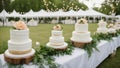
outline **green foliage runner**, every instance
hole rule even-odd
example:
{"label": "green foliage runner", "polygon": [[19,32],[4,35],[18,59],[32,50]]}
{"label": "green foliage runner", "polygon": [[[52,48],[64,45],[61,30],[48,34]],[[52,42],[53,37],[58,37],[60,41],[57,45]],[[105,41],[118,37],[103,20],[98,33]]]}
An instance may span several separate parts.
{"label": "green foliage runner", "polygon": [[[70,41],[67,41],[68,45],[68,48],[64,50],[58,50],[48,47],[47,47],[44,45],[42,45],[38,47],[37,46],[34,48],[36,52],[34,57],[33,60],[33,64],[37,65],[39,68],[46,68],[44,67],[49,66],[49,68],[58,68],[59,66],[59,64],[57,64],[53,61],[55,61],[55,56],[59,56],[57,57],[64,55],[71,55],[73,50],[74,50],[75,47],[74,47]],[[99,51],[96,46],[97,46],[97,44],[101,41],[99,40],[104,40],[111,41],[113,37],[118,37],[120,34],[120,30],[116,30],[116,33],[107,33],[105,34],[101,33],[97,33],[93,34],[92,39],[93,39],[91,43],[84,44],[86,45],[82,48],[86,51],[87,51],[89,58],[92,54],[92,53],[94,50]],[[7,63],[5,64],[8,65],[9,67],[16,68],[23,68],[23,66],[21,65],[14,65]],[[2,68],[2,63],[0,61],[0,65]],[[3,67],[4,68],[5,65]]]}

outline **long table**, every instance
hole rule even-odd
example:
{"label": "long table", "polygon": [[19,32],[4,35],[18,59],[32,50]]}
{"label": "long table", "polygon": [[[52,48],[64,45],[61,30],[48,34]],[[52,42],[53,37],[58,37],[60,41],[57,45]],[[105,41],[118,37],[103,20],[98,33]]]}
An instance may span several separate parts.
{"label": "long table", "polygon": [[[99,44],[98,42],[97,49],[98,47],[99,51],[94,50],[91,56],[92,57],[88,57],[88,55],[86,51],[82,49],[78,48],[75,48],[72,53],[72,55],[67,55],[56,57],[54,58],[56,58],[55,62],[59,64],[60,64],[60,68],[95,68],[104,60],[112,53],[113,53],[114,50],[117,50],[118,47],[120,47],[120,36],[118,37],[114,37],[112,41],[109,41],[101,40]],[[24,68],[38,68],[38,66],[30,64],[28,65],[24,64],[24,66],[23,64]],[[4,60],[3,54],[1,54],[0,57],[1,60],[3,65],[6,63]],[[46,68],[48,68],[47,65]],[[6,68],[8,68],[7,66]]]}

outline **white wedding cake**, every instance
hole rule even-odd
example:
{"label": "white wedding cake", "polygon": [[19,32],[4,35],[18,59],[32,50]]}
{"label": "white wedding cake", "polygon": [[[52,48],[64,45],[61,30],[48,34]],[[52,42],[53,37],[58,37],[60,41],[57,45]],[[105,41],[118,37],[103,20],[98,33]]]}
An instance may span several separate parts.
{"label": "white wedding cake", "polygon": [[116,22],[114,27],[116,30],[120,30],[120,22]]}
{"label": "white wedding cake", "polygon": [[60,25],[56,25],[55,27],[54,25],[52,32],[51,30],[51,35],[52,35],[49,39],[49,43],[48,41],[47,46],[55,48],[63,48],[67,46],[67,43],[64,42],[64,38],[62,34],[63,31],[61,26]]}
{"label": "white wedding cake", "polygon": [[[24,22],[20,21],[19,21],[15,23],[14,24],[14,29],[11,29],[10,32],[10,40],[8,40],[8,50],[6,50],[4,54],[5,54],[5,57],[8,57],[12,59],[20,58],[24,58],[33,56],[35,52],[34,48],[33,50],[32,47],[32,41],[29,37],[29,30]],[[6,59],[8,62],[10,61]]]}
{"label": "white wedding cake", "polygon": [[91,34],[88,30],[88,24],[86,19],[80,19],[80,21],[79,19],[75,25],[75,31],[72,32],[72,34],[71,41],[78,42],[87,43],[92,41],[92,39],[90,35]]}
{"label": "white wedding cake", "polygon": [[116,30],[114,24],[109,24],[108,27],[108,32],[111,33],[116,33]]}
{"label": "white wedding cake", "polygon": [[106,26],[107,26],[107,23],[105,21],[101,20],[100,20],[98,24],[99,27],[97,29],[97,33],[107,33],[108,30]]}
{"label": "white wedding cake", "polygon": [[27,30],[10,30],[10,40],[8,42],[8,49],[10,53],[15,54],[22,54],[29,53],[31,51],[32,47],[32,41],[33,40],[29,39],[29,29],[25,29]]}

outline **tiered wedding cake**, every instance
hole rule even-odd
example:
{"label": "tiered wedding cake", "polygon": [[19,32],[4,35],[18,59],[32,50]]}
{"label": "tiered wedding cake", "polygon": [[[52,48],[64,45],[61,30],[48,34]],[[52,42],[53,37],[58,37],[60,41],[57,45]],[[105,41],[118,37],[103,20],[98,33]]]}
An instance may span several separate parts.
{"label": "tiered wedding cake", "polygon": [[[5,56],[6,61],[10,62],[8,61],[10,60],[6,59],[7,58],[16,59],[27,58],[34,55],[35,52],[33,48],[32,50],[32,41],[29,37],[29,30],[24,22],[20,21],[16,22],[14,25],[14,29],[11,29],[10,32],[10,40],[8,40],[8,50],[6,50],[6,52],[4,54]],[[16,62],[15,64],[17,64]]]}
{"label": "tiered wedding cake", "polygon": [[78,20],[76,24],[75,25],[75,31],[72,32],[72,34],[71,41],[76,42],[84,43],[88,43],[92,41],[92,38],[90,36],[90,32],[88,30],[88,25],[87,20],[82,18],[83,19]]}
{"label": "tiered wedding cake", "polygon": [[109,24],[108,27],[108,32],[111,33],[116,33],[116,29],[114,28],[114,24]]}
{"label": "tiered wedding cake", "polygon": [[57,49],[66,48],[68,44],[64,42],[64,38],[62,34],[63,30],[62,32],[62,27],[60,25],[56,25],[55,27],[54,25],[52,32],[51,30],[51,35],[53,35],[49,38],[49,42],[47,44],[48,47],[51,47]]}
{"label": "tiered wedding cake", "polygon": [[108,30],[106,26],[107,24],[105,21],[101,20],[100,20],[98,24],[99,27],[97,29],[97,33],[107,33]]}
{"label": "tiered wedding cake", "polygon": [[120,22],[116,22],[115,25],[115,27],[113,27],[117,30],[120,30]]}

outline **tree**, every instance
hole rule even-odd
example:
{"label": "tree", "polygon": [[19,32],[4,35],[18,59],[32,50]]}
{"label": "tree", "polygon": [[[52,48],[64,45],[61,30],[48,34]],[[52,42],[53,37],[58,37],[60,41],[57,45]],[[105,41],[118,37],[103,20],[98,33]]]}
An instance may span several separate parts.
{"label": "tree", "polygon": [[120,14],[120,0],[106,0],[104,1],[106,2],[102,3],[102,7],[100,8],[95,8],[97,7],[93,8],[103,13],[111,15],[111,14],[115,14],[116,15]]}
{"label": "tree", "polygon": [[11,9],[9,9],[10,3],[12,1],[9,0],[0,0],[0,12],[4,9],[8,11]]}

